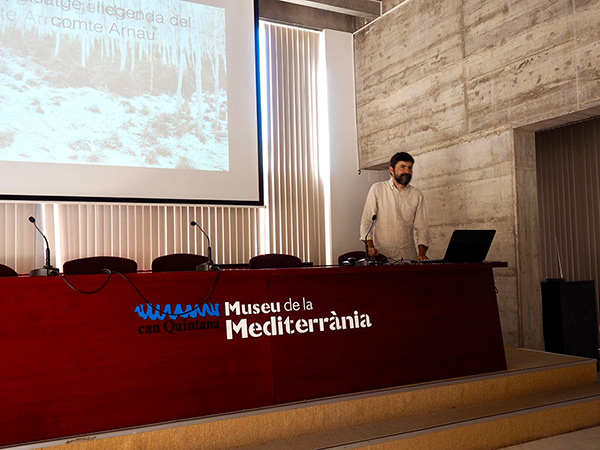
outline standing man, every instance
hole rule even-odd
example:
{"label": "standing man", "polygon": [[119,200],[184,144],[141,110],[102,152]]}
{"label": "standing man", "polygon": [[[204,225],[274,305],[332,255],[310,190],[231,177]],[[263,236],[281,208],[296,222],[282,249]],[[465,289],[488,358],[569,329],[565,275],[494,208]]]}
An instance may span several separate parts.
{"label": "standing man", "polygon": [[376,216],[373,228],[366,241],[369,248],[369,255],[372,259],[380,253],[393,260],[399,261],[403,259],[423,261],[428,259],[426,254],[429,244],[429,231],[423,195],[419,190],[409,185],[412,178],[414,159],[411,155],[405,152],[395,153],[391,159],[389,169],[391,176],[388,181],[379,182],[374,184],[369,191],[362,215],[360,231],[361,235],[360,239],[364,241],[374,216]]}

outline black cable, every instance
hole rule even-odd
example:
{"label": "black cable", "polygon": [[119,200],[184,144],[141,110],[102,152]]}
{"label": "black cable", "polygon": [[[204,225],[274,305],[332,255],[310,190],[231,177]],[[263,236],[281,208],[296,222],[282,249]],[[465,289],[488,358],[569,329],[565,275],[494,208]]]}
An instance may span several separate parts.
{"label": "black cable", "polygon": [[92,291],[84,291],[76,287],[70,282],[69,282],[64,274],[60,274],[60,276],[70,288],[79,293],[88,295],[97,293],[106,287],[113,273],[120,276],[128,282],[147,305],[155,311],[161,314],[172,316],[177,316],[191,313],[204,306],[204,305],[212,295],[217,285],[220,275],[220,269],[216,266],[215,266],[217,273],[213,285],[204,300],[193,309],[189,311],[185,311],[181,313],[165,312],[156,307],[149,301],[145,297],[133,282],[120,272],[112,271],[108,269],[102,269],[101,273],[105,273],[109,275],[104,282],[99,288]]}
{"label": "black cable", "polygon": [[392,258],[388,258],[388,261],[391,261],[391,265],[411,265],[418,264],[421,262],[417,260],[412,260],[401,258],[403,259],[397,260],[396,260]]}
{"label": "black cable", "polygon": [[403,260],[397,260],[389,257],[388,256],[387,261],[390,265],[395,265],[404,263],[403,262]]}
{"label": "black cable", "polygon": [[212,287],[207,295],[203,301],[194,308],[188,311],[184,311],[178,314],[170,312],[164,312],[155,306],[145,298],[143,294],[139,290],[126,276],[118,272],[113,272],[119,275],[127,281],[134,289],[146,304],[155,311],[161,314],[172,316],[186,315],[191,313],[202,307],[208,300],[211,296],[218,282],[220,275],[220,270],[217,266],[213,266],[216,268],[217,275],[214,282]]}
{"label": "black cable", "polygon": [[99,292],[106,286],[112,275],[111,271],[107,269],[103,269],[100,273],[108,273],[108,276],[104,282],[98,289],[91,291],[83,291],[79,289],[74,286],[69,282],[64,274],[60,274],[60,276],[70,288],[74,290],[79,293],[88,295],[93,294],[95,294]]}

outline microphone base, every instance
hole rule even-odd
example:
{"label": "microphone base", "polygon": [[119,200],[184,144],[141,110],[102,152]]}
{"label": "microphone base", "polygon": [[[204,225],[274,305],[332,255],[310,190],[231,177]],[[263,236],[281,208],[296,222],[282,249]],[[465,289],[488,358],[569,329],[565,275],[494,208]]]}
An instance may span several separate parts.
{"label": "microphone base", "polygon": [[211,262],[206,262],[208,263],[203,263],[197,266],[196,267],[196,271],[208,271],[219,270],[218,266],[215,264]]}
{"label": "microphone base", "polygon": [[52,266],[47,266],[40,268],[31,270],[30,272],[30,276],[34,277],[35,276],[58,276],[59,274],[59,269]]}

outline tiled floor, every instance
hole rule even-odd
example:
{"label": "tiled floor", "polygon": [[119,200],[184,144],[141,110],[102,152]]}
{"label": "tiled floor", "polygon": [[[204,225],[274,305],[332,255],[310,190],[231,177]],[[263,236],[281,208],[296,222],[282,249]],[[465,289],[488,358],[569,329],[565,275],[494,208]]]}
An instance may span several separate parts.
{"label": "tiled floor", "polygon": [[539,440],[527,443],[504,448],[503,450],[600,450],[600,427],[596,427]]}

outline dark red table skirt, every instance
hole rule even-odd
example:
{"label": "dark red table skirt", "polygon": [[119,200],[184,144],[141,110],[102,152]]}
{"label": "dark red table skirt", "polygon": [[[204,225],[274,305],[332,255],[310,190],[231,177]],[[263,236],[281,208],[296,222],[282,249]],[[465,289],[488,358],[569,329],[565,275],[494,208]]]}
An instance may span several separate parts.
{"label": "dark red table skirt", "polygon": [[[213,272],[154,273],[126,275],[145,297],[149,305],[127,281],[115,274],[98,294],[84,295],[70,288],[61,277],[0,279],[0,301],[2,314],[0,358],[3,367],[0,373],[0,446],[164,422],[341,394],[503,370],[506,366],[492,268],[506,264],[441,265],[240,270]],[[67,277],[77,289],[92,290],[104,283],[105,275]],[[203,303],[214,285],[211,297]]]}

